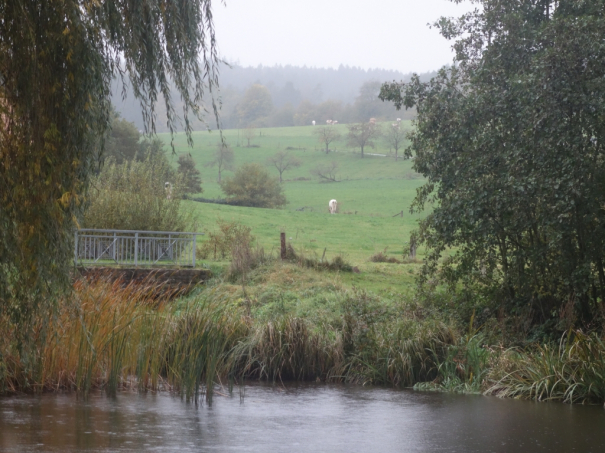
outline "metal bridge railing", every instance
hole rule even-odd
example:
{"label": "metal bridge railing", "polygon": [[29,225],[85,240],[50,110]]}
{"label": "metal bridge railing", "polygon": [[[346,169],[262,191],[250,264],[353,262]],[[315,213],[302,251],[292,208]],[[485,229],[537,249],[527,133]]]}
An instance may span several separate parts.
{"label": "metal bridge railing", "polygon": [[204,233],[118,230],[86,229],[80,229],[75,232],[74,262],[76,266],[81,265],[119,265],[146,266],[160,265],[164,266],[195,267],[196,263],[196,237]]}

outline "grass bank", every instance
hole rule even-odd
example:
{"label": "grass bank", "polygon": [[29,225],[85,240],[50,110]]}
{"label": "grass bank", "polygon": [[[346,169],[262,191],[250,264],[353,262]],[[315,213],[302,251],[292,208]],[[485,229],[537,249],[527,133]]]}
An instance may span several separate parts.
{"label": "grass bank", "polygon": [[473,322],[463,326],[461,319],[447,315],[440,305],[451,301],[436,302],[398,292],[379,294],[350,286],[345,272],[320,270],[300,266],[299,262],[284,263],[272,260],[249,272],[246,286],[226,273],[189,297],[170,302],[152,298],[152,288],[143,286],[124,287],[106,282],[91,284],[76,282],[73,301],[63,305],[56,316],[38,321],[29,345],[15,345],[8,320],[0,318],[0,329],[7,333],[0,338],[0,390],[4,393],[73,390],[85,393],[97,387],[112,393],[122,388],[174,391],[189,400],[211,399],[215,386],[229,388],[242,379],[263,379],[271,381],[302,380],[375,384],[439,391],[479,392],[506,397],[602,404],[605,399],[605,346],[600,335],[569,331],[559,344],[505,348],[497,324],[477,329]]}

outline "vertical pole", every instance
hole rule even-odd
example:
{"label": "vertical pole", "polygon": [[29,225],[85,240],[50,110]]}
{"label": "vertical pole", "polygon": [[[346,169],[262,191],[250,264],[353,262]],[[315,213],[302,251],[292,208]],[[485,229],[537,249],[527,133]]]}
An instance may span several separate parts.
{"label": "vertical pole", "polygon": [[117,240],[116,235],[118,233],[114,232],[113,236],[112,253],[112,257],[115,262],[116,260],[116,244]]}
{"label": "vertical pole", "polygon": [[281,232],[280,234],[281,246],[281,259],[284,260],[286,259],[286,245],[285,232]]}
{"label": "vertical pole", "polygon": [[78,233],[76,229],[75,234],[75,238],[74,257],[74,266],[76,266],[77,268],[78,252]]}
{"label": "vertical pole", "polygon": [[134,262],[135,268],[138,264],[138,232],[136,232],[135,235],[134,246],[135,244],[134,258]]}
{"label": "vertical pole", "polygon": [[193,236],[193,252],[192,250],[193,259],[192,257],[193,262],[193,266],[195,269],[196,265],[196,240],[197,236],[195,233]]}

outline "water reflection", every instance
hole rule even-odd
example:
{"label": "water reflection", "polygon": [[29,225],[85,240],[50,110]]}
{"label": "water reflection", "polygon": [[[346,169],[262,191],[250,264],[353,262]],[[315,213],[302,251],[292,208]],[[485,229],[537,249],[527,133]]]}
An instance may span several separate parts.
{"label": "water reflection", "polygon": [[595,406],[570,406],[556,403],[542,404],[485,397],[422,393],[378,388],[314,385],[275,387],[259,384],[246,385],[243,403],[236,391],[233,397],[216,395],[212,407],[189,404],[174,396],[131,393],[121,393],[113,399],[100,392],[83,401],[72,394],[12,397],[0,399],[0,452],[94,451],[229,451],[306,452],[310,451],[341,452],[551,452],[604,452],[605,446],[605,410]]}

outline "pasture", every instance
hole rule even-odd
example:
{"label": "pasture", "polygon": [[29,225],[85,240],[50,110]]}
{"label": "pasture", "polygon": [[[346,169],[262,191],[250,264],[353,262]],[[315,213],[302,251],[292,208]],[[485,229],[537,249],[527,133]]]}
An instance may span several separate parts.
{"label": "pasture", "polygon": [[[285,150],[302,160],[302,166],[285,172],[283,185],[288,203],[284,209],[260,209],[187,201],[184,205],[196,213],[202,230],[216,230],[216,220],[236,221],[249,226],[261,245],[270,251],[279,248],[279,232],[285,231],[289,242],[304,253],[322,255],[325,248],[328,258],[341,254],[354,265],[373,272],[380,267],[382,276],[390,273],[384,269],[398,265],[369,265],[368,260],[373,254],[386,250],[388,255],[400,259],[421,214],[409,214],[409,208],[417,190],[425,181],[412,168],[412,160],[395,160],[393,154],[383,142],[379,141],[374,149],[366,148],[366,158],[361,159],[359,150],[346,146],[344,138],[347,130],[345,125],[336,125],[344,139],[331,145],[332,152],[326,155],[313,133],[313,126],[258,129],[251,144],[259,147],[247,147],[242,130],[227,130],[223,132],[225,140],[233,147],[236,167],[250,161],[265,165],[277,177],[278,171],[267,165],[266,160],[278,151]],[[217,178],[217,169],[204,166],[211,161],[219,140],[218,132],[193,132],[194,147],[188,147],[185,134],[176,134],[174,138],[175,154],[190,153],[202,175],[204,192],[200,196],[213,199],[223,197]],[[339,164],[338,183],[321,183],[309,173],[316,165],[334,162]],[[339,215],[328,214],[328,201],[334,198],[338,200]],[[161,138],[169,145],[170,135],[160,134]],[[230,176],[232,172],[224,172],[223,177]],[[392,217],[403,210],[403,216]],[[383,154],[386,156],[373,156],[367,154]],[[177,157],[171,156],[175,166]],[[418,251],[420,259],[423,253],[422,249]],[[393,270],[397,275],[403,269]]]}

